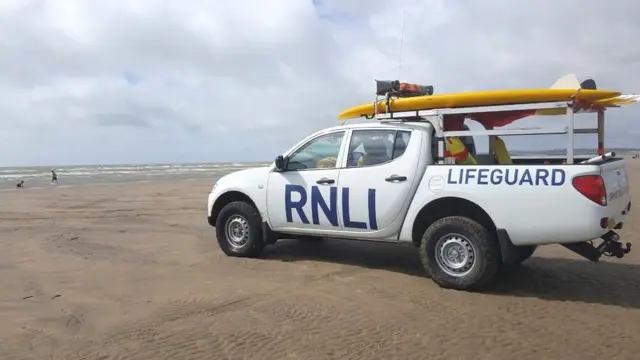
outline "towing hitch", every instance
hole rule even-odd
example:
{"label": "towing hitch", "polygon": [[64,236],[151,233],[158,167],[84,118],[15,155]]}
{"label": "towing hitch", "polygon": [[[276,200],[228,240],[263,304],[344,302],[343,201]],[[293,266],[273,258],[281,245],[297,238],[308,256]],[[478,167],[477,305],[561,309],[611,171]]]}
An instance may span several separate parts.
{"label": "towing hitch", "polygon": [[603,256],[622,258],[631,251],[631,243],[626,243],[624,247],[620,241],[620,236],[614,231],[612,230],[600,237],[604,241],[596,247],[591,241],[586,241],[577,243],[565,244],[561,244],[566,248],[582,256],[591,261],[596,262]]}
{"label": "towing hitch", "polygon": [[600,253],[606,256],[613,257],[622,258],[631,251],[631,243],[626,243],[624,248],[619,241],[620,239],[619,235],[613,231],[609,231],[609,232],[602,236],[603,241],[597,248]]}

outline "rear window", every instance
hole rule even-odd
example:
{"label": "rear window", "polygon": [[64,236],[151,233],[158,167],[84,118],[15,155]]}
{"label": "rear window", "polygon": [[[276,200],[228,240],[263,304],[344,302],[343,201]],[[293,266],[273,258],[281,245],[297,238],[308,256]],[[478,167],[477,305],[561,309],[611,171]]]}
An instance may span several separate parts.
{"label": "rear window", "polygon": [[[472,156],[476,157],[476,148],[474,138],[473,136],[466,136],[464,137],[460,137],[460,139],[467,149]],[[435,131],[432,138],[432,156],[435,163],[437,161],[438,153],[438,143],[435,139]],[[462,130],[467,131],[471,130],[467,125],[463,125]]]}

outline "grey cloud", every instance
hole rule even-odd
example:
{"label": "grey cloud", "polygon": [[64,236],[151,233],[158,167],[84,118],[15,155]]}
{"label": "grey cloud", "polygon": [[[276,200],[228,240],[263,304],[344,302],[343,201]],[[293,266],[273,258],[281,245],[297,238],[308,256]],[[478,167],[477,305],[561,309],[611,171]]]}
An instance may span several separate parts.
{"label": "grey cloud", "polygon": [[97,124],[101,126],[127,126],[141,128],[148,127],[152,126],[149,120],[128,114],[105,114],[97,117]]}
{"label": "grey cloud", "polygon": [[[547,87],[564,74],[575,71],[581,78],[594,77],[600,87],[639,92],[640,48],[635,38],[640,31],[640,4],[623,0],[603,2],[579,0],[522,2],[499,0],[424,1],[420,0],[329,0],[313,1],[291,0],[185,1],[181,2],[109,0],[66,0],[50,1],[24,0],[17,9],[0,2],[0,123],[2,130],[0,165],[30,163],[239,160],[270,159],[315,129],[339,124],[335,116],[347,107],[372,100],[373,78],[397,78],[402,14],[406,16],[402,62],[402,80],[434,84],[438,93],[492,88]],[[610,111],[606,142],[632,147],[640,107]],[[524,139],[508,146],[531,148],[545,146],[534,139]],[[558,119],[526,119],[521,126],[552,123]],[[22,149],[19,157],[5,155],[17,148]],[[60,144],[72,144],[73,149],[56,147]],[[578,138],[579,145],[592,140]]]}

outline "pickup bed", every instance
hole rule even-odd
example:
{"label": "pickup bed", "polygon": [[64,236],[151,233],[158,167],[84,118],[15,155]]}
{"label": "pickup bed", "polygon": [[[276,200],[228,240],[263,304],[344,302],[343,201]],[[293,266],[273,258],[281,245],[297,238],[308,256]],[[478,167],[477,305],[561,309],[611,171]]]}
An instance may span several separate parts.
{"label": "pickup bed", "polygon": [[[630,251],[630,243],[623,247],[615,230],[621,228],[631,207],[625,160],[616,157],[596,162],[566,165],[529,162],[500,165],[489,159],[474,165],[441,164],[436,162],[434,130],[429,123],[398,122],[348,125],[325,129],[306,138],[281,156],[269,167],[249,169],[230,174],[218,180],[208,197],[208,223],[215,228],[220,248],[229,256],[258,257],[264,247],[282,238],[335,238],[403,243],[412,243],[417,246],[426,272],[440,286],[459,289],[478,289],[488,283],[500,269],[518,264],[530,257],[539,245],[560,244],[592,261],[597,261],[603,255],[621,258]],[[593,245],[594,239],[601,239],[601,244]]]}

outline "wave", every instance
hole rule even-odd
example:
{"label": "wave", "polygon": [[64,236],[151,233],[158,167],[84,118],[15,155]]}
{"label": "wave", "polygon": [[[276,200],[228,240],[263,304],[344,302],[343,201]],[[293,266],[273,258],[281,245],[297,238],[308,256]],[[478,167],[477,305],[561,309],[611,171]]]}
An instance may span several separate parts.
{"label": "wave", "polygon": [[[116,176],[164,176],[194,174],[208,174],[217,175],[223,172],[230,172],[260,166],[267,166],[269,163],[221,163],[217,164],[171,164],[115,165],[79,166],[58,167],[54,169],[60,178],[71,177]],[[0,168],[0,181],[5,180],[47,178],[51,177],[51,168],[47,167],[36,167],[26,168]]]}

